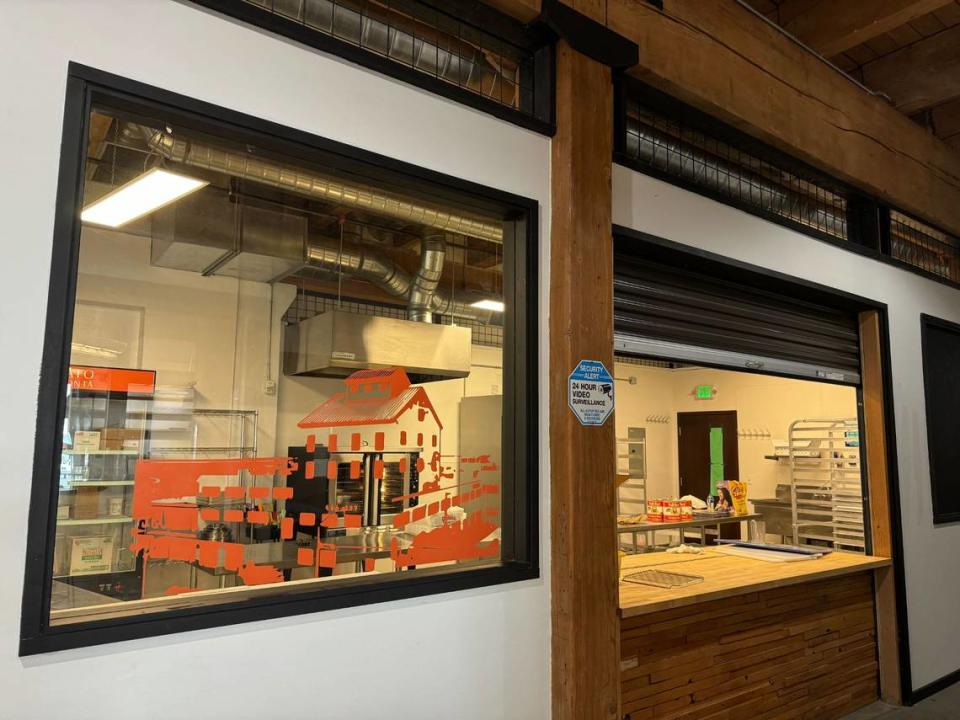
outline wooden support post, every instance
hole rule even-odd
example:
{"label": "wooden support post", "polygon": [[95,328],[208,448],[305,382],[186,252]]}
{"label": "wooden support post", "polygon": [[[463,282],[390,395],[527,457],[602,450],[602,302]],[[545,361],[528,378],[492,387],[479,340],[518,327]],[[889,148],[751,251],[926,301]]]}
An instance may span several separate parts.
{"label": "wooden support post", "polygon": [[581,426],[567,405],[567,378],[581,359],[600,360],[613,372],[613,247],[611,230],[612,88],[610,68],[575,51],[564,41],[558,42],[556,62],[557,132],[552,144],[552,213],[550,291],[550,385],[552,640],[552,707],[555,720],[618,720],[619,646],[615,489],[616,455],[614,422],[612,416],[603,427]]}
{"label": "wooden support post", "polygon": [[[878,311],[867,311],[860,314],[861,363],[867,478],[873,555],[889,558],[894,556],[886,438],[884,386],[883,380],[880,323]],[[875,596],[881,697],[884,701],[898,705],[902,703],[900,675],[894,570],[890,567],[875,571]]]}

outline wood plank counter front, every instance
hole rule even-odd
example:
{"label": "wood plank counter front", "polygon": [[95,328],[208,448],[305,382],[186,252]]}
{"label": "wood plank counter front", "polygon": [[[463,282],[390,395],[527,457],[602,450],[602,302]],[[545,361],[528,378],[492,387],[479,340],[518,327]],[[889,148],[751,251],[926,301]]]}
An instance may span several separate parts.
{"label": "wood plank counter front", "polygon": [[878,677],[873,570],[890,565],[887,559],[835,553],[814,561],[775,563],[723,555],[713,549],[699,556],[656,553],[626,557],[620,576],[642,569],[654,568],[704,577],[701,583],[671,590],[621,582],[621,705],[623,718],[678,720],[803,719],[832,720],[878,698]]}

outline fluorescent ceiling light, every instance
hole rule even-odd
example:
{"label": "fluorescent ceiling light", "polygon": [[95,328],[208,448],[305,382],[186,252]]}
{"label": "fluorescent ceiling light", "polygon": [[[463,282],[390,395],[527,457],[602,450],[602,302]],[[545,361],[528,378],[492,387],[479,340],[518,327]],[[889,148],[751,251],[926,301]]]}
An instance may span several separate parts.
{"label": "fluorescent ceiling light", "polygon": [[82,221],[98,225],[115,228],[137,219],[171,203],[209,184],[204,181],[157,168],[149,171],[104,196],[85,208],[81,214]]}
{"label": "fluorescent ceiling light", "polygon": [[473,303],[470,306],[477,309],[498,312],[504,312],[505,308],[505,304],[501,301],[492,300],[488,299],[484,299]]}
{"label": "fluorescent ceiling light", "polygon": [[120,356],[124,350],[115,349],[76,342],[71,342],[71,352],[107,358],[115,358]]}

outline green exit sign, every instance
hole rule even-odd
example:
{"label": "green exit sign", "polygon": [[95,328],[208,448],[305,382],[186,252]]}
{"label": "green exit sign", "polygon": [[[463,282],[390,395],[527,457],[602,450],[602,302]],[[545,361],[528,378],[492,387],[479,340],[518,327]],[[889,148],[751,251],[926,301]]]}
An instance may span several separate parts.
{"label": "green exit sign", "polygon": [[710,385],[698,385],[695,389],[695,397],[698,399],[712,399],[714,395],[714,386]]}

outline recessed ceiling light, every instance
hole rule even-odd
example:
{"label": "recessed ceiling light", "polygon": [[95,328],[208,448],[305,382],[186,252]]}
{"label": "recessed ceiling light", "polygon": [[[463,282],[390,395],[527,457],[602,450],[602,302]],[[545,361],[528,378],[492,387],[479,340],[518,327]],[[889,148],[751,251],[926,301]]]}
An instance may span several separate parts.
{"label": "recessed ceiling light", "polygon": [[505,308],[505,304],[501,301],[492,300],[488,299],[484,299],[471,304],[471,307],[482,310],[486,310],[496,312],[504,312]]}
{"label": "recessed ceiling light", "polygon": [[205,181],[158,168],[149,171],[102,197],[82,210],[81,217],[83,222],[115,228],[137,219],[173,202],[207,185]]}

